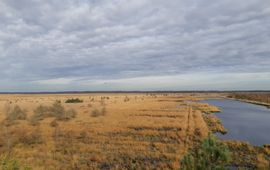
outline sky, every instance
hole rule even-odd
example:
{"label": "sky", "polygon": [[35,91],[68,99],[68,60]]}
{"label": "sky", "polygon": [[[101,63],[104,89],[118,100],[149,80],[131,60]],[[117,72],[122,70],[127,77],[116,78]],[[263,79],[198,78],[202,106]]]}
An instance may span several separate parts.
{"label": "sky", "polygon": [[270,90],[270,0],[264,0],[64,0],[0,0],[0,92],[68,91],[95,90],[107,91],[124,90]]}

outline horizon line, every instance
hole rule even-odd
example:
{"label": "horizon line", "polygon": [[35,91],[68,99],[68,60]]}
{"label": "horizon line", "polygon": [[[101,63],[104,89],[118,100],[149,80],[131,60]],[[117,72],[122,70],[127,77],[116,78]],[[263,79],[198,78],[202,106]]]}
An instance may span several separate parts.
{"label": "horizon line", "polygon": [[74,94],[91,93],[219,93],[238,92],[270,92],[270,90],[115,90],[117,91],[112,90],[108,91],[104,90],[105,91],[48,91],[26,92],[22,91],[10,92],[0,92],[0,94]]}

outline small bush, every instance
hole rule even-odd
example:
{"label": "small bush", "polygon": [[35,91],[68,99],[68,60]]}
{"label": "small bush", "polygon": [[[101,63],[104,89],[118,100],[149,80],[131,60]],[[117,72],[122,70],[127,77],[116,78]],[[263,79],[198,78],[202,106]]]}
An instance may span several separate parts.
{"label": "small bush", "polygon": [[27,166],[21,167],[16,159],[10,158],[7,156],[0,156],[0,169],[3,170],[29,170],[33,169]]}
{"label": "small bush", "polygon": [[3,170],[20,170],[20,167],[18,161],[14,159],[8,159],[8,157],[2,157],[4,158],[0,158],[0,162],[1,168]]}
{"label": "small bush", "polygon": [[59,120],[69,120],[76,117],[77,112],[73,109],[68,109],[70,110],[65,111],[64,115],[61,115],[63,116],[56,118]]}
{"label": "small bush", "polygon": [[211,134],[209,134],[208,138],[203,141],[201,145],[192,152],[184,157],[181,163],[181,169],[186,170],[195,170],[200,169],[205,170],[203,169],[216,170],[222,170],[227,169],[226,167],[229,163],[231,159],[229,150],[227,146],[217,141],[216,137]]}
{"label": "small bush", "polygon": [[95,109],[91,112],[91,116],[93,117],[104,116],[106,115],[106,109],[104,106],[101,110]]}
{"label": "small bush", "polygon": [[37,107],[34,111],[34,113],[30,120],[32,124],[36,124],[37,122],[42,120],[46,117],[49,117],[50,115],[50,108],[45,106],[40,105],[40,106]]}
{"label": "small bush", "polygon": [[73,99],[69,99],[64,102],[66,103],[83,103],[83,100],[81,100],[78,98],[71,98]]}
{"label": "small bush", "polygon": [[26,111],[21,109],[17,104],[13,109],[9,110],[11,111],[7,113],[7,115],[6,119],[10,121],[21,120],[25,120],[27,118]]}
{"label": "small bush", "polygon": [[63,118],[65,113],[65,108],[60,104],[62,103],[56,102],[50,107],[50,116],[55,117],[58,119],[59,119]]}

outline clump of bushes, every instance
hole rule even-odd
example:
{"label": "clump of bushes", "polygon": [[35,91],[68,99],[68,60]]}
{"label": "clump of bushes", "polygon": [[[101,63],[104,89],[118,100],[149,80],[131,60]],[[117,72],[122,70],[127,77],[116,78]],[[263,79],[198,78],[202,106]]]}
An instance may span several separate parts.
{"label": "clump of bushes", "polygon": [[83,103],[83,100],[81,100],[78,98],[71,98],[73,99],[68,99],[64,102],[67,103]]}
{"label": "clump of bushes", "polygon": [[42,120],[46,117],[49,117],[50,108],[45,106],[44,106],[41,105],[37,107],[34,111],[34,113],[31,119],[34,121],[38,121]]}
{"label": "clump of bushes", "polygon": [[183,158],[181,162],[181,169],[184,170],[192,170],[203,169],[201,170],[207,169],[212,170],[216,170],[221,169],[219,170],[227,169],[228,164],[230,163],[231,159],[230,153],[228,148],[227,145],[221,143],[221,142],[217,141],[216,137],[211,134],[209,134],[207,138],[208,139],[203,140],[201,144],[198,148],[196,148],[190,153]]}
{"label": "clump of bushes", "polygon": [[41,105],[37,107],[34,111],[34,113],[32,117],[31,118],[31,122],[34,123],[35,123],[44,119],[45,118],[50,117],[54,117],[58,120],[69,120],[73,118],[75,118],[76,114],[77,114],[75,110],[73,109],[66,110],[61,104],[61,103],[56,101],[52,106],[43,106]]}
{"label": "clump of bushes", "polygon": [[52,117],[57,117],[55,118],[59,120],[62,119],[65,115],[65,108],[60,104],[62,103],[56,102],[50,107],[49,108],[49,116]]}
{"label": "clump of bushes", "polygon": [[106,109],[104,106],[101,110],[95,109],[91,112],[91,116],[93,117],[104,116],[106,115]]}
{"label": "clump of bushes", "polygon": [[22,109],[17,105],[15,107],[10,109],[6,114],[7,114],[6,116],[6,120],[10,121],[21,120],[25,120],[27,117],[26,111]]}

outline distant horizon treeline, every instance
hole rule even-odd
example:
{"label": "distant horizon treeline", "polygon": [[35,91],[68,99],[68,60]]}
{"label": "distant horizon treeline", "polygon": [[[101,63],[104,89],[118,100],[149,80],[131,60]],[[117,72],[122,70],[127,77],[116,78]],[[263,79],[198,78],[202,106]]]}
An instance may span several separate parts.
{"label": "distant horizon treeline", "polygon": [[239,93],[235,92],[237,93],[233,93],[228,96],[229,97],[239,99],[250,100],[260,102],[266,103],[270,103],[270,92],[258,92],[256,93],[252,92],[254,93],[248,92],[237,92]]}

